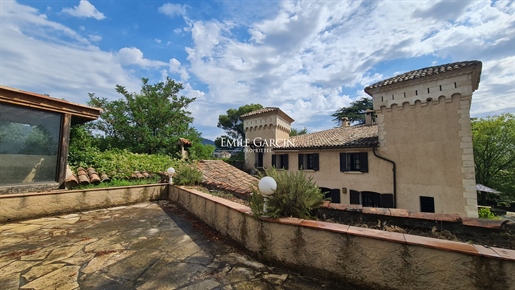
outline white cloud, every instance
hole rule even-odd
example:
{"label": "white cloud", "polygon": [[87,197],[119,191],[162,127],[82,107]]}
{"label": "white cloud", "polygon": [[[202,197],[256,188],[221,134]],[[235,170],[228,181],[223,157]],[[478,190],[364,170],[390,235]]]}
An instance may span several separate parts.
{"label": "white cloud", "polygon": [[[182,16],[187,24],[168,28],[170,33],[191,36],[190,42],[183,42],[187,37],[164,38],[163,34],[148,35],[147,44],[153,48],[146,49],[137,37],[126,43],[121,37],[118,46],[105,51],[96,44],[102,36],[87,32],[84,26],[75,31],[66,25],[50,20],[36,9],[7,0],[2,2],[0,34],[10,42],[1,42],[0,83],[81,102],[86,100],[88,91],[112,98],[115,84],[126,85],[129,91],[139,90],[141,72],[163,79],[169,76],[179,78],[185,88],[183,94],[198,98],[190,107],[197,126],[209,131],[205,135],[211,138],[221,131],[216,129],[217,117],[228,109],[251,103],[280,107],[297,121],[292,125],[297,128],[307,127],[310,132],[333,126],[331,114],[339,108],[364,95],[363,86],[405,71],[447,62],[477,59],[483,61],[483,72],[479,89],[473,96],[472,114],[483,115],[515,107],[515,74],[513,47],[515,42],[514,7],[513,1],[500,0],[493,3],[487,0],[476,0],[463,2],[403,1],[292,1],[276,2],[254,13],[263,2],[248,2],[220,1],[226,11],[208,18],[185,19],[186,6],[168,3],[158,8],[159,12],[171,17]],[[71,11],[84,13],[88,1],[82,1]],[[125,32],[139,25],[131,22]],[[181,58],[183,52],[176,49],[185,49],[188,58]],[[148,27],[142,21],[140,32]],[[112,36],[103,33],[104,40]]]}
{"label": "white cloud", "polygon": [[87,18],[91,17],[97,19],[95,20],[100,20],[105,19],[105,18],[104,14],[97,10],[97,8],[88,1],[86,0],[80,0],[79,5],[72,8],[64,8],[63,7],[62,12],[70,15],[73,16],[81,18]]}
{"label": "white cloud", "polygon": [[98,35],[94,35],[90,34],[89,36],[88,34],[88,39],[93,42],[98,42],[102,40],[102,36]]}
{"label": "white cloud", "polygon": [[[479,0],[464,2],[440,2],[436,4],[430,1],[410,2],[368,1],[364,2],[336,1],[315,2],[309,1],[286,1],[272,17],[248,25],[248,39],[242,39],[232,33],[235,23],[215,21],[192,21],[192,37],[194,45],[186,49],[191,66],[189,72],[208,85],[209,89],[206,99],[209,103],[218,102],[234,108],[247,103],[256,102],[268,106],[278,106],[291,113],[297,124],[303,125],[314,121],[321,115],[330,120],[330,115],[340,107],[348,104],[351,100],[365,95],[361,88],[389,76],[377,70],[379,64],[403,59],[408,60],[415,57],[430,56],[430,61],[412,69],[431,65],[431,61],[438,57],[456,61],[478,59],[486,63],[483,75],[481,90],[488,91],[487,95],[477,91],[473,101],[479,104],[488,102],[488,94],[493,93],[505,101],[482,106],[483,110],[498,110],[501,104],[513,103],[515,82],[513,75],[513,49],[515,30],[512,6],[500,3],[492,6],[488,1]],[[349,96],[344,90],[358,87],[358,92]],[[489,66],[498,67],[494,77]],[[441,15],[442,10],[448,10],[450,6],[456,8]]]}
{"label": "white cloud", "polygon": [[167,65],[166,63],[159,61],[147,59],[143,58],[143,53],[140,49],[133,47],[128,48],[126,47],[121,49],[120,49],[117,55],[118,59],[122,65],[137,65],[143,67],[150,67],[157,68],[162,67]]}
{"label": "white cloud", "polygon": [[[120,98],[115,89],[116,84],[126,86],[128,91],[138,91],[140,87],[139,74],[135,77],[133,69],[127,71],[120,61],[118,53],[107,52],[94,45],[71,29],[63,25],[41,17],[37,9],[11,1],[3,1],[0,16],[3,25],[0,26],[0,36],[11,41],[1,42],[0,49],[2,57],[0,64],[0,84],[40,93],[47,93],[54,97],[68,100],[79,103],[86,103],[88,99],[88,91],[109,99]],[[146,67],[158,67],[160,63],[152,60],[145,59],[136,52],[133,56],[132,63]],[[166,67],[168,63],[162,62],[161,66]],[[100,36],[92,36],[94,41]],[[127,57],[126,61],[130,62],[131,58]]]}
{"label": "white cloud", "polygon": [[180,16],[185,16],[186,14],[186,5],[174,4],[170,3],[166,3],[164,4],[158,8],[158,11],[163,14],[171,17]]}
{"label": "white cloud", "polygon": [[180,78],[181,82],[185,82],[189,79],[189,75],[185,67],[181,66],[181,62],[174,58],[171,58],[169,62],[169,71],[172,73],[181,75],[180,76]]}

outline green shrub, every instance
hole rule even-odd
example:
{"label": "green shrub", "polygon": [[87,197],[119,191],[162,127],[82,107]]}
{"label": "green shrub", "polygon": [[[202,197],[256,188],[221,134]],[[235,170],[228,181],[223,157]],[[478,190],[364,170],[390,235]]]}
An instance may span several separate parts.
{"label": "green shrub", "polygon": [[490,208],[482,207],[480,209],[479,207],[478,214],[479,218],[487,219],[491,219],[496,220],[501,219],[495,215],[495,214],[491,212]]}
{"label": "green shrub", "polygon": [[[274,168],[265,170],[265,174],[275,179],[277,183],[277,188],[273,195],[268,197],[268,206],[267,215],[274,217],[293,217],[307,219],[311,218],[312,211],[321,205],[324,197],[321,191],[312,180],[312,177],[307,177],[305,173],[301,171],[278,171]],[[250,202],[253,213],[257,216],[263,215],[263,209],[264,197],[258,192],[257,184],[252,190],[253,193]]]}
{"label": "green shrub", "polygon": [[112,179],[125,179],[130,178],[132,173],[136,171],[146,171],[155,174],[159,172],[165,172],[167,168],[171,167],[178,168],[180,163],[181,162],[169,156],[156,154],[151,155],[147,154],[139,154],[130,152],[126,150],[114,149],[113,149],[102,152],[95,150],[88,151],[84,156],[79,155],[71,160],[70,161],[70,165],[75,168],[80,166],[85,168],[90,167],[94,167],[99,174],[105,173]]}
{"label": "green shrub", "polygon": [[183,163],[176,169],[176,173],[174,178],[173,179],[174,184],[181,185],[196,185],[202,182],[202,173],[201,171],[197,169],[196,165]]}

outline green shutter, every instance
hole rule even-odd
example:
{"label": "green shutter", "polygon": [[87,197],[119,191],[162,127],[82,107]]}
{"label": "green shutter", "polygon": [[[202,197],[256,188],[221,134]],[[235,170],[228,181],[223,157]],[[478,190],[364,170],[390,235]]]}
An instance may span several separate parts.
{"label": "green shutter", "polygon": [[288,156],[290,155],[286,154],[284,156],[283,154],[282,165],[285,170],[288,170]]}
{"label": "green shutter", "polygon": [[276,158],[277,160],[276,156],[277,157],[274,153],[271,157],[272,157],[271,163],[272,167],[275,167],[276,169]]}
{"label": "green shutter", "polygon": [[298,169],[301,170],[303,169],[303,154],[298,154]]}

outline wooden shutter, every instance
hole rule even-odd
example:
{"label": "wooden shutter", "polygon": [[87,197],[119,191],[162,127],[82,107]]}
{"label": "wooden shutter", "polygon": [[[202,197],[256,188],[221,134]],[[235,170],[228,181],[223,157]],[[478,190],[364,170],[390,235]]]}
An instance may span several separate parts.
{"label": "wooden shutter", "polygon": [[338,203],[342,202],[340,200],[340,189],[331,189],[330,192],[331,198],[331,202],[334,203]]}
{"label": "wooden shutter", "polygon": [[381,194],[381,203],[380,207],[385,208],[393,208],[393,194]]}
{"label": "wooden shutter", "polygon": [[313,155],[313,170],[318,171],[319,169],[319,155],[320,154],[316,153],[314,154]]}
{"label": "wooden shutter", "polygon": [[274,168],[278,167],[276,165],[277,156],[278,155],[274,154],[273,153],[271,163],[272,167],[276,167]]}
{"label": "wooden shutter", "polygon": [[347,171],[346,164],[347,164],[346,160],[347,162],[347,154],[345,153],[340,153],[340,171],[343,172]]}
{"label": "wooden shutter", "polygon": [[301,170],[302,170],[304,166],[303,165],[303,154],[298,154],[298,169]]}
{"label": "wooden shutter", "polygon": [[282,155],[282,167],[286,170],[288,170],[288,156],[290,155],[286,154],[284,155]]}
{"label": "wooden shutter", "polygon": [[350,191],[350,204],[360,204],[360,193],[359,191],[351,190]]}
{"label": "wooden shutter", "polygon": [[360,154],[359,152],[360,164],[360,171],[363,172],[368,172],[368,152],[361,152]]}

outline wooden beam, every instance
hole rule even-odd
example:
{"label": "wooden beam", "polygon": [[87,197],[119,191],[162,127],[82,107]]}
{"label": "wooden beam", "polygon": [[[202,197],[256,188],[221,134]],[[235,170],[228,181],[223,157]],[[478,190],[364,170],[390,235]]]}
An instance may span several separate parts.
{"label": "wooden beam", "polygon": [[60,142],[59,146],[58,167],[57,180],[60,186],[60,188],[64,188],[66,176],[67,158],[69,150],[70,129],[71,123],[71,114],[64,114],[62,119],[61,126]]}
{"label": "wooden beam", "polygon": [[103,111],[99,108],[92,107],[74,103],[64,100],[54,98],[39,94],[19,90],[3,86],[0,86],[0,102],[8,103],[22,106],[29,107],[66,114],[70,114],[73,116],[79,117],[87,121],[96,120]]}

